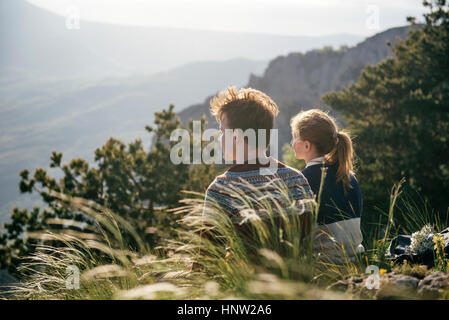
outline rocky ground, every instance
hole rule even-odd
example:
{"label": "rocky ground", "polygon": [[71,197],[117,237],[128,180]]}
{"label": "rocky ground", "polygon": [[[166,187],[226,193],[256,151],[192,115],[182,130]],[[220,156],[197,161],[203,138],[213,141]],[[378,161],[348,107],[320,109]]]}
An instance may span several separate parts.
{"label": "rocky ground", "polygon": [[449,299],[449,274],[439,271],[433,272],[427,275],[419,274],[406,275],[404,274],[397,274],[393,272],[380,275],[380,281],[378,289],[374,288],[369,289],[372,278],[368,279],[369,275],[356,277],[350,277],[344,280],[337,281],[328,287],[328,289],[345,292],[351,294],[355,297],[359,297],[363,299],[377,299],[381,300],[396,299]]}

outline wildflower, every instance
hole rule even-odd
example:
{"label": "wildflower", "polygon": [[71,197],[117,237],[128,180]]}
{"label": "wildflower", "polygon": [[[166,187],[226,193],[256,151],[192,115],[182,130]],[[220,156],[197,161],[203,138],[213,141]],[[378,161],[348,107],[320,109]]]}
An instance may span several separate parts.
{"label": "wildflower", "polygon": [[412,253],[417,254],[421,254],[425,252],[430,249],[433,249],[433,244],[432,240],[434,233],[433,227],[429,225],[425,225],[421,230],[416,232],[412,233],[410,249]]}
{"label": "wildflower", "polygon": [[434,248],[437,252],[438,254],[439,252],[439,250],[441,246],[442,243],[443,245],[443,237],[439,235],[435,235],[432,240],[434,244]]}
{"label": "wildflower", "polygon": [[381,275],[387,273],[387,270],[383,268],[379,268],[381,269],[379,271]]}
{"label": "wildflower", "polygon": [[433,239],[434,247],[436,254],[436,266],[442,271],[446,271],[448,267],[449,263],[449,262],[446,262],[446,259],[444,249],[444,239],[443,237],[439,235],[435,235]]}

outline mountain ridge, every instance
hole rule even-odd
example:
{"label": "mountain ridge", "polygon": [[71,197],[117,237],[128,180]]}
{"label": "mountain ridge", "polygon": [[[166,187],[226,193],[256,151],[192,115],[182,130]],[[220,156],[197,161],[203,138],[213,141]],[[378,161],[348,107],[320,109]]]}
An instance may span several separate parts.
{"label": "mountain ridge", "polygon": [[[344,47],[339,50],[334,50],[328,47],[303,53],[294,52],[284,56],[279,56],[270,61],[267,68],[262,76],[250,75],[249,80],[246,87],[251,87],[262,91],[269,95],[277,104],[280,110],[275,127],[279,129],[279,147],[289,142],[291,138],[289,122],[291,117],[300,111],[317,107],[328,110],[330,109],[321,103],[321,96],[330,91],[342,89],[358,79],[361,70],[368,64],[374,65],[386,58],[392,56],[392,49],[386,42],[394,44],[400,39],[405,39],[411,26],[402,26],[388,29],[364,40],[353,47]],[[209,101],[214,94],[212,94],[201,103],[195,104],[181,111],[178,115],[184,124],[190,119],[199,119],[205,114],[208,121],[208,128],[217,127],[216,120],[210,116],[209,107]]]}
{"label": "mountain ridge", "polygon": [[281,36],[169,28],[106,24],[81,20],[79,30],[68,30],[65,26],[65,18],[22,0],[1,0],[0,5],[0,36],[1,46],[9,49],[0,51],[0,70],[11,72],[15,70],[24,73],[33,71],[42,76],[66,77],[67,75],[78,76],[95,76],[99,75],[118,76],[140,73],[153,74],[196,61],[214,60],[227,60],[235,58],[245,58],[255,60],[265,60],[293,51],[303,51],[327,43],[335,46],[354,43],[360,40],[361,36],[343,34],[318,37],[292,36]]}

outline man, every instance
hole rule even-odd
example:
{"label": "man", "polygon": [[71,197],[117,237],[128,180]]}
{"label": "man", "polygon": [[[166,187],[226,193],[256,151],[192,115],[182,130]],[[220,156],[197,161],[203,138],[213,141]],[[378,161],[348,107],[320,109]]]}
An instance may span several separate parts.
{"label": "man", "polygon": [[[224,160],[235,162],[227,171],[216,177],[206,190],[205,205],[203,215],[205,223],[208,224],[208,217],[214,214],[226,214],[230,217],[240,236],[245,237],[245,242],[251,242],[252,232],[247,228],[249,219],[257,217],[266,221],[273,221],[272,216],[279,217],[279,211],[285,210],[284,214],[299,214],[310,213],[313,196],[309,184],[300,171],[288,166],[271,156],[266,155],[267,149],[270,143],[270,130],[273,130],[275,117],[278,113],[278,109],[274,101],[261,91],[250,88],[243,88],[238,90],[233,87],[229,87],[211,100],[210,104],[211,112],[216,118],[220,125],[220,139]],[[207,234],[208,239],[215,237],[213,231]]]}

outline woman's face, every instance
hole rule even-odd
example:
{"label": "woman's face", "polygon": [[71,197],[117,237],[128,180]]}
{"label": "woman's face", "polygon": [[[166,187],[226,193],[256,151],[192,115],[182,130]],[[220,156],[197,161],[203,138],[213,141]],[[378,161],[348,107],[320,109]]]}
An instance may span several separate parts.
{"label": "woman's face", "polygon": [[306,159],[306,157],[310,150],[310,142],[301,140],[299,135],[293,137],[291,141],[291,145],[295,152],[295,157],[298,159]]}

